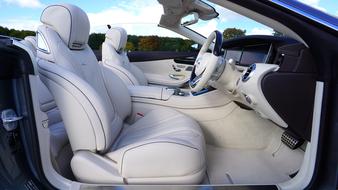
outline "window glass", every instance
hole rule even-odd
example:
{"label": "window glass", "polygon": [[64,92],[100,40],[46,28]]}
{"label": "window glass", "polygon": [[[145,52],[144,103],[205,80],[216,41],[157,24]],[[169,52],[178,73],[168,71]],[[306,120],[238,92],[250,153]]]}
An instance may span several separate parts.
{"label": "window glass", "polygon": [[[112,27],[121,27],[125,28],[128,34],[128,38],[127,43],[125,49],[127,51],[169,51],[180,52],[195,51],[195,42],[167,29],[159,27],[157,24],[147,23],[121,23],[117,24],[111,24]],[[101,45],[105,38],[103,33],[96,33],[90,35],[89,41],[89,45],[94,49],[100,49]]]}
{"label": "window glass", "polygon": [[198,23],[188,26],[187,27],[206,37],[213,31],[216,30],[223,32],[224,39],[230,39],[243,36],[250,35],[282,35],[282,34],[266,26],[246,17],[236,13],[216,4],[206,1],[209,5],[213,6],[218,13],[219,13],[219,17],[207,21],[199,20]]}
{"label": "window glass", "polygon": [[337,18],[338,16],[338,1],[336,0],[295,0],[297,1],[312,7],[325,13],[335,17]]}
{"label": "window glass", "polygon": [[38,32],[37,35],[37,43],[38,49],[47,53],[50,53],[50,50],[44,37],[41,33]]}

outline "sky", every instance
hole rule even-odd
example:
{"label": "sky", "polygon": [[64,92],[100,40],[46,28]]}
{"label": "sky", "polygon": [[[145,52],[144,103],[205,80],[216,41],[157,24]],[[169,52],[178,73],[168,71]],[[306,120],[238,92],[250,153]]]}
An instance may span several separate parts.
{"label": "sky", "polygon": [[[106,25],[110,24],[113,26],[121,26],[125,28],[129,34],[142,35],[153,35],[177,37],[177,34],[162,28],[156,27],[163,12],[162,6],[155,0],[68,0],[59,1],[55,0],[0,0],[0,26],[22,30],[31,30],[35,31],[40,24],[39,18],[43,9],[48,5],[56,3],[69,3],[77,5],[81,8],[88,14],[91,25],[91,32],[102,33],[106,32]],[[215,29],[222,30],[229,27],[235,27],[246,31],[246,35],[255,34],[272,34],[273,30],[252,20],[219,6],[215,6],[216,10],[220,13],[219,18],[208,21],[200,21],[196,24],[189,27],[206,36]],[[314,7],[335,16],[338,16],[338,0],[298,0],[304,3]]]}

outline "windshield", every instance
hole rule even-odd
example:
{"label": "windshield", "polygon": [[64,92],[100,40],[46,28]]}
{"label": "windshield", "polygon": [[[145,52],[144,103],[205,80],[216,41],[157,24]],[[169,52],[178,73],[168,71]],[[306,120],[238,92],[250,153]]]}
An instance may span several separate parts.
{"label": "windshield", "polygon": [[297,1],[312,7],[325,13],[335,17],[337,18],[338,16],[338,1],[336,0],[297,0]]}
{"label": "windshield", "polygon": [[[230,39],[242,36],[253,35],[265,35],[282,36],[283,34],[269,27],[259,23],[251,19],[236,13],[216,4],[206,1],[210,5],[214,7],[219,14],[217,18],[210,20],[206,21],[200,20],[195,24],[186,27],[206,37],[214,30],[218,30],[223,32],[224,39]],[[295,0],[308,5],[318,10],[336,17],[338,16],[338,1],[334,0]]]}
{"label": "windshield", "polygon": [[229,39],[247,35],[283,35],[278,32],[273,30],[273,29],[266,26],[246,17],[229,10],[225,8],[210,2],[206,2],[210,5],[214,7],[219,14],[217,18],[210,20],[206,21],[200,20],[195,24],[186,27],[204,36],[208,36],[213,30],[218,30],[222,32],[225,39]]}

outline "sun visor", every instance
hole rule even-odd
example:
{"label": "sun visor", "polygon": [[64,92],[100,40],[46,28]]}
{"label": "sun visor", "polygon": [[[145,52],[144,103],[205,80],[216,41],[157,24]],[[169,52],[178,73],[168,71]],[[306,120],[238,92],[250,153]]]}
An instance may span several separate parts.
{"label": "sun visor", "polygon": [[160,25],[170,27],[174,27],[179,25],[182,17],[183,17],[193,12],[197,12],[199,16],[200,19],[205,20],[209,20],[214,18],[218,16],[218,14],[214,8],[206,3],[202,1],[198,0],[169,0],[171,1],[165,0],[158,0],[159,3],[162,4],[164,10],[164,14],[161,16]]}

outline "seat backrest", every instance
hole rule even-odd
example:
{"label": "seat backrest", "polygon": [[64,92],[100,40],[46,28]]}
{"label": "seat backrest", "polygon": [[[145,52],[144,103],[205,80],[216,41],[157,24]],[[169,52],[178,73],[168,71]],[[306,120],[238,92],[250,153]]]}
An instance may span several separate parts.
{"label": "seat backrest", "polygon": [[102,62],[105,67],[109,68],[123,80],[126,85],[148,85],[148,82],[143,72],[136,66],[130,63],[126,53],[124,50],[127,42],[127,33],[125,29],[118,27],[113,27],[108,30],[105,36],[105,40],[102,45]]}
{"label": "seat backrest", "polygon": [[103,152],[107,151],[115,140],[123,125],[123,121],[128,117],[131,112],[131,99],[128,90],[120,79],[107,70],[100,66],[93,52],[88,45],[89,32],[90,28],[89,21],[86,13],[77,6],[66,4],[48,6],[43,12],[41,16],[42,25],[38,27],[37,36],[37,45],[38,67],[41,79],[53,95],[56,103],[60,111],[70,142],[73,151],[82,150],[86,150]]}
{"label": "seat backrest", "polygon": [[35,36],[28,36],[24,38],[25,39],[20,42],[22,43],[30,49],[33,53],[36,58],[37,51],[36,48],[36,41]]}
{"label": "seat backrest", "polygon": [[[54,167],[56,171],[57,171],[64,176],[71,176],[69,169],[70,158],[72,157],[72,153],[69,148],[69,141],[63,123],[60,113],[52,95],[49,91],[47,87],[43,84],[41,80],[37,80],[38,84],[37,83],[38,91],[38,97],[40,106],[40,110],[46,114],[48,118],[48,126],[50,133],[50,150],[51,160]],[[35,59],[37,52],[36,45],[36,40],[35,36],[27,36],[21,42],[33,52]]]}

